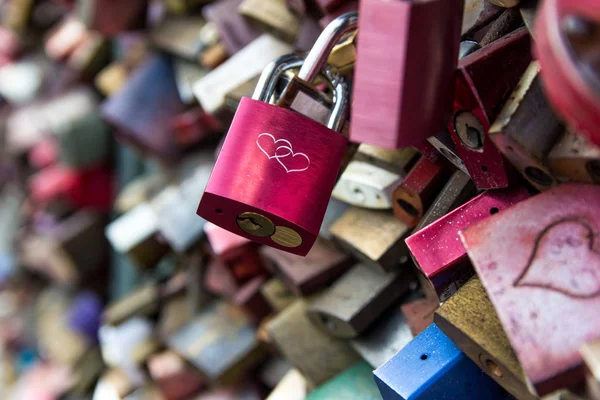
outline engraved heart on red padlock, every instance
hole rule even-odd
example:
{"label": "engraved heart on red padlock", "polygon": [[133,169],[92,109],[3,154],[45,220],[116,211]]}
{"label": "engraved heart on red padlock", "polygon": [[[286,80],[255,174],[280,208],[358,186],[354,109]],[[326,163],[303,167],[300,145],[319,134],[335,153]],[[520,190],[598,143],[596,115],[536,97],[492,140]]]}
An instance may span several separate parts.
{"label": "engraved heart on red padlock", "polygon": [[257,138],[256,143],[259,149],[270,159],[274,159],[285,169],[287,173],[294,172],[301,172],[307,170],[310,165],[310,159],[305,153],[299,152],[294,153],[292,144],[287,139],[277,139],[272,135],[268,133],[262,133]]}
{"label": "engraved heart on red padlock", "polygon": [[514,283],[515,287],[536,287],[557,291],[574,298],[591,298],[600,295],[600,252],[595,247],[595,233],[593,228],[584,220],[575,217],[561,220],[549,226],[540,233],[529,261],[523,272]]}

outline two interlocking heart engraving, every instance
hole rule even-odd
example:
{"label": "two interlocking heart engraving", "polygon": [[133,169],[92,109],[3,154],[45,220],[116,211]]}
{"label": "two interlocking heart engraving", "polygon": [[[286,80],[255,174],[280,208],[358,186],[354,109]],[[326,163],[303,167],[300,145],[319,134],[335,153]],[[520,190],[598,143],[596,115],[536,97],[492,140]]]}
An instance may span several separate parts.
{"label": "two interlocking heart engraving", "polygon": [[555,222],[544,229],[537,237],[533,251],[524,270],[514,283],[514,287],[532,287],[543,288],[559,292],[571,297],[585,299],[600,296],[600,251],[595,248],[595,238],[596,234],[590,225],[584,220],[576,217],[572,217]]}
{"label": "two interlocking heart engraving", "polygon": [[258,147],[270,160],[274,159],[284,168],[287,173],[294,172],[299,172],[306,171],[310,165],[310,159],[306,154],[299,152],[294,152],[292,144],[287,139],[277,139],[272,135],[268,133],[262,133],[257,138],[256,143]]}

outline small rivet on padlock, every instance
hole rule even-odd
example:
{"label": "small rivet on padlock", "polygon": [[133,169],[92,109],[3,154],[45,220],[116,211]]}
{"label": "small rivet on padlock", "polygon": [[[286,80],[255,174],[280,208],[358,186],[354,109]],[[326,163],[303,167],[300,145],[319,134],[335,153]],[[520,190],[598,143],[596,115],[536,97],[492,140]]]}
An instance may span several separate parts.
{"label": "small rivet on padlock", "polygon": [[260,214],[252,212],[246,212],[239,215],[236,220],[238,227],[247,233],[259,237],[267,237],[273,235],[275,232],[275,226],[271,220],[264,216]]}
{"label": "small rivet on padlock", "polygon": [[470,112],[464,111],[457,114],[454,121],[454,128],[462,143],[471,150],[479,150],[483,148],[485,138],[484,133],[484,129],[479,119]]}
{"label": "small rivet on padlock", "polygon": [[281,226],[275,227],[275,233],[270,237],[274,242],[282,246],[291,248],[300,246],[302,243],[302,237],[294,230],[290,228]]}

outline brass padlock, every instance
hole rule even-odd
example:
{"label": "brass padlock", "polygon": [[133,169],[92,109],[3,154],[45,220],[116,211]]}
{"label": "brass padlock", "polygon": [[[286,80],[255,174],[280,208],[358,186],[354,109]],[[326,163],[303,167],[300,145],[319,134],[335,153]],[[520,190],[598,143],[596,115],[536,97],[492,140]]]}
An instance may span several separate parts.
{"label": "brass padlock", "polygon": [[356,31],[349,33],[347,37],[334,46],[327,61],[331,65],[337,68],[340,73],[345,76],[350,75],[353,70],[356,59],[356,45],[358,29]]}
{"label": "brass padlock", "polygon": [[533,400],[538,398],[528,390],[527,382],[521,366],[511,346],[496,312],[485,291],[479,279],[473,278],[468,282],[453,296],[443,304],[435,314],[434,321],[447,336],[469,357],[492,378],[518,399]]}
{"label": "brass padlock", "polygon": [[200,32],[205,25],[205,21],[202,17],[195,15],[169,15],[150,31],[149,38],[153,45],[162,50],[191,62],[196,62],[200,54],[203,45]]}
{"label": "brass padlock", "polygon": [[11,0],[3,5],[2,25],[7,27],[20,34],[24,34],[30,23],[35,3],[35,0]]}
{"label": "brass padlock", "polygon": [[298,299],[266,324],[266,329],[272,341],[282,354],[305,378],[309,385],[313,388],[325,382],[337,374],[360,360],[358,356],[346,342],[332,337],[324,333],[312,324],[306,315],[306,301]]}
{"label": "brass padlock", "polygon": [[390,212],[353,207],[348,210],[330,227],[330,231],[336,240],[344,247],[362,261],[375,268],[385,271],[389,271],[403,262],[408,262],[408,252],[404,240],[410,233],[410,228],[393,216]]}
{"label": "brass padlock", "polygon": [[[600,325],[596,311],[600,305],[600,280],[598,274],[597,232],[600,225],[600,186],[570,183],[557,186],[512,206],[502,212],[473,224],[459,233],[464,247],[494,307],[527,377],[537,394],[542,396],[562,388],[577,384],[585,379],[583,364],[579,349],[582,344],[598,336]],[[550,364],[538,360],[556,360]],[[519,328],[514,329],[516,320]]]}
{"label": "brass padlock", "polygon": [[287,7],[287,0],[243,0],[238,9],[239,13],[250,20],[262,30],[273,34],[288,42],[293,43],[299,33],[301,25],[301,18]]}

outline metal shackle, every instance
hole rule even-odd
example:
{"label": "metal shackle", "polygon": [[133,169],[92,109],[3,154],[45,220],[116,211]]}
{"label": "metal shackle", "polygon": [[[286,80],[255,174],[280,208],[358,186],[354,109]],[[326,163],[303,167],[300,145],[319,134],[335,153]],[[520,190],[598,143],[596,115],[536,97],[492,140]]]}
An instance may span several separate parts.
{"label": "metal shackle", "polygon": [[[294,69],[301,68],[306,61],[293,54],[289,54],[280,57],[270,62],[262,72],[254,92],[252,98],[259,101],[268,102],[275,90],[278,81],[283,73],[289,70]],[[335,131],[340,131],[343,126],[344,120],[348,106],[348,89],[347,84],[343,78],[337,73],[328,68],[323,68],[322,74],[326,81],[334,88],[333,99],[333,107],[327,123],[327,127]]]}
{"label": "metal shackle", "polygon": [[298,77],[309,83],[313,81],[318,75],[325,65],[328,57],[332,49],[347,32],[357,29],[358,23],[358,12],[348,12],[338,17],[331,22],[327,26],[319,36],[315,43],[306,57],[305,61],[298,74]]}

